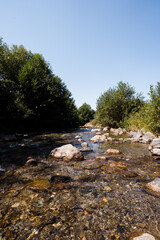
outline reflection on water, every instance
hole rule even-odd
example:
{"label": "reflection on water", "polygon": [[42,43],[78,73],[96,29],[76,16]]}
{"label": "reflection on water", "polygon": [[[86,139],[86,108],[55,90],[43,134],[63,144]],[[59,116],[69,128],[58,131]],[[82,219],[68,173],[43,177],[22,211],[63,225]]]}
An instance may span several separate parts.
{"label": "reflection on water", "polygon": [[[152,158],[148,150],[148,145],[112,142],[100,143],[93,144],[90,140],[96,133],[91,132],[91,128],[82,128],[72,133],[50,134],[45,134],[15,142],[0,143],[0,168],[1,175],[0,180],[0,239],[80,239],[84,240],[119,239],[129,239],[132,235],[147,232],[160,239],[160,198],[146,191],[145,185],[156,177],[160,176],[160,160]],[[80,135],[84,141],[88,143],[88,147],[92,148],[93,152],[84,153],[85,157],[84,161],[74,161],[66,162],[59,160],[58,161],[48,157],[50,151],[54,148],[71,142],[76,147],[81,148],[80,144],[75,138],[76,135]],[[111,148],[119,149],[122,153],[116,156],[107,156],[107,160],[96,160],[96,156],[106,156],[106,149]],[[25,165],[28,158],[32,159],[31,164]]]}

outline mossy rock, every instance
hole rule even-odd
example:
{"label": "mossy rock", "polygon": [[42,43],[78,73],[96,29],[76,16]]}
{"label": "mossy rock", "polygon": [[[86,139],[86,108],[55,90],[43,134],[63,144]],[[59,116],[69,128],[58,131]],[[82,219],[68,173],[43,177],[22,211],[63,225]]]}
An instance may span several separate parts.
{"label": "mossy rock", "polygon": [[42,191],[47,189],[50,188],[51,185],[49,181],[47,180],[41,179],[37,179],[39,180],[35,180],[31,182],[28,184],[27,185],[28,188],[35,190],[42,190]]}

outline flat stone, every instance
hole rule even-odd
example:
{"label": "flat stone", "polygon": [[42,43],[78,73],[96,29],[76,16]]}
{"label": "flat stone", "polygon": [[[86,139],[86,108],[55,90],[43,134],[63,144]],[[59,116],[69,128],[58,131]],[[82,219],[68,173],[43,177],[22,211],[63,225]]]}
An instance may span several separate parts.
{"label": "flat stone", "polygon": [[152,190],[153,191],[160,193],[160,177],[159,179],[158,177],[153,180],[153,181],[146,184],[146,187]]}
{"label": "flat stone", "polygon": [[155,238],[151,235],[147,233],[143,233],[143,234],[137,237],[134,237],[133,240],[155,240]]}
{"label": "flat stone", "polygon": [[83,160],[84,158],[83,154],[81,153],[79,149],[78,149],[72,145],[71,144],[67,144],[65,145],[61,146],[63,147],[56,148],[51,151],[50,156],[51,156],[58,159],[67,160]]}
{"label": "flat stone", "polygon": [[102,135],[95,135],[94,137],[89,140],[93,141],[94,143],[99,142],[104,142],[106,140],[106,136]]}
{"label": "flat stone", "polygon": [[27,185],[28,188],[35,190],[42,190],[42,191],[47,189],[50,188],[51,185],[49,181],[44,179],[37,179],[39,180],[35,180],[31,182],[28,184]]}
{"label": "flat stone", "polygon": [[106,152],[107,154],[112,155],[120,154],[120,150],[116,149],[108,149]]}
{"label": "flat stone", "polygon": [[98,128],[96,129],[92,129],[91,132],[100,132],[100,129]]}

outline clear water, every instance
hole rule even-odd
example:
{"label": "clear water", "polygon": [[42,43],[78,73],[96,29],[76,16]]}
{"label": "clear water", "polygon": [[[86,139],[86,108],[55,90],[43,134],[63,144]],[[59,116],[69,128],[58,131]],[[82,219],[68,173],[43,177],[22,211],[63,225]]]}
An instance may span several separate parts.
{"label": "clear water", "polygon": [[[48,134],[41,135],[15,142],[0,143],[0,167],[6,171],[1,171],[0,180],[0,239],[80,239],[84,240],[123,239],[131,239],[132,236],[136,236],[144,232],[152,234],[155,238],[160,239],[160,197],[147,191],[146,184],[151,181],[156,177],[160,177],[160,160],[152,157],[148,150],[148,145],[124,143],[98,143],[94,144],[89,140],[96,134],[91,132],[91,128],[82,128],[72,133]],[[71,143],[80,149],[80,144],[74,137],[80,134],[84,142],[85,140],[93,150],[92,152],[84,153],[85,159],[82,161],[72,161],[66,162],[48,157],[51,150],[64,144]],[[119,149],[122,153],[116,156],[109,156],[105,155],[108,148],[114,148]],[[37,164],[33,165],[25,165],[26,161],[30,157],[34,158]],[[45,180],[43,184],[40,181],[37,186],[31,187],[34,180],[41,180]],[[96,160],[97,156],[108,156],[105,160]],[[57,175],[62,177],[56,178]]]}

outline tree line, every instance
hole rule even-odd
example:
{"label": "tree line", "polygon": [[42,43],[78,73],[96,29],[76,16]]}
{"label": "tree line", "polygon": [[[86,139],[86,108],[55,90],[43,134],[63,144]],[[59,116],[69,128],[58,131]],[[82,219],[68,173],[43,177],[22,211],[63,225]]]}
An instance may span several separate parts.
{"label": "tree line", "polygon": [[44,131],[59,130],[73,128],[85,123],[85,121],[89,121],[93,116],[90,116],[84,121],[81,111],[87,106],[88,112],[92,111],[89,105],[83,104],[81,109],[77,109],[73,98],[70,91],[69,91],[64,83],[59,77],[54,74],[50,66],[43,57],[41,54],[34,54],[30,51],[28,51],[22,46],[13,45],[11,48],[1,38],[0,41],[0,133],[6,133],[40,131]]}
{"label": "tree line", "polygon": [[151,131],[154,133],[160,133],[160,85],[159,81],[155,87],[151,86],[150,85],[149,100],[144,101],[144,97],[140,94],[136,94],[135,89],[127,83],[120,81],[116,87],[110,88],[105,92],[101,95],[97,101],[97,107],[95,115],[95,121],[94,119],[95,124],[99,124],[103,126],[115,127],[115,128],[119,127],[123,127],[128,128],[132,130],[144,129],[146,131]]}

